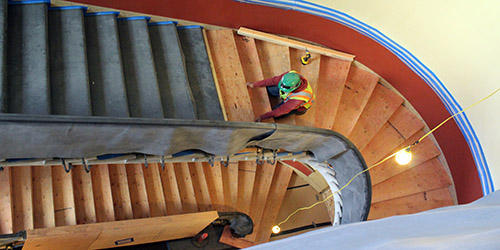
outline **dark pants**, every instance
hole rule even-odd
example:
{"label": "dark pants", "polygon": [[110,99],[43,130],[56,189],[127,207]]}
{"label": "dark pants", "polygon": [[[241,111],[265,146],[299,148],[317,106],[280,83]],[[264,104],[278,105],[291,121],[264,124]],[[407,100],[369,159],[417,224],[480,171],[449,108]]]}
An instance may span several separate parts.
{"label": "dark pants", "polygon": [[[273,107],[273,110],[284,104],[283,100],[281,100],[279,92],[279,87],[277,86],[267,86],[266,88],[269,96],[276,97],[280,98],[281,102],[277,105]],[[307,111],[307,109],[303,108],[299,108],[297,109],[296,109],[287,114],[281,115],[283,116],[275,117],[276,118],[284,118],[294,114],[297,115],[302,115],[306,113]]]}

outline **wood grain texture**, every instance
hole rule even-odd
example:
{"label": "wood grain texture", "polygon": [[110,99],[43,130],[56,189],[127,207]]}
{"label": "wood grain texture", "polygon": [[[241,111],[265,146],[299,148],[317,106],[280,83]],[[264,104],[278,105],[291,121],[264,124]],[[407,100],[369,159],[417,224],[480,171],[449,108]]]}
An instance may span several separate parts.
{"label": "wood grain texture", "polygon": [[206,178],[213,207],[218,211],[225,211],[225,205],[223,185],[223,181],[222,176],[221,167],[219,162],[214,162],[214,166],[211,166],[207,163],[203,163],[203,167]]}
{"label": "wood grain texture", "polygon": [[372,187],[372,203],[375,203],[396,198],[410,195],[422,192],[451,186],[452,182],[443,167],[441,163],[437,158],[434,158],[397,175],[380,183],[376,184]]}
{"label": "wood grain texture", "polygon": [[127,173],[125,165],[121,164],[114,165],[110,165],[109,168],[110,179],[115,216],[115,220],[125,220],[132,219],[133,217],[132,205],[130,195]]}
{"label": "wood grain texture", "polygon": [[388,217],[398,215],[411,214],[445,206],[449,206],[454,205],[453,199],[450,193],[450,189],[447,187],[423,192],[411,195],[393,199],[375,203],[371,205],[370,211],[368,219],[370,220]]}
{"label": "wood grain texture", "polygon": [[350,134],[359,118],[373,91],[378,81],[378,77],[375,75],[356,66],[351,65],[345,86],[342,95],[333,126],[333,130],[346,136]]}
{"label": "wood grain texture", "polygon": [[145,218],[150,217],[150,211],[145,182],[144,179],[144,174],[142,168],[142,164],[127,164],[126,167],[127,177],[129,188],[130,196],[132,207],[133,215],[135,219],[141,218]]}
{"label": "wood grain texture", "polygon": [[252,108],[252,106],[246,85],[246,82],[235,41],[233,31],[228,29],[224,29],[220,30],[207,30],[207,41],[210,45],[211,55],[218,81],[219,88],[221,93],[228,121],[254,121],[254,114]]}
{"label": "wood grain texture", "polygon": [[40,228],[55,227],[54,201],[53,199],[52,172],[50,166],[32,166],[33,194],[33,201],[34,223],[34,228]]}
{"label": "wood grain texture", "polygon": [[12,178],[11,187],[12,192],[13,216],[13,231],[16,232],[23,230],[34,229],[33,213],[32,192],[32,168],[28,166],[12,167],[11,170],[11,174]]}
{"label": "wood grain texture", "polygon": [[238,190],[237,207],[236,205],[237,210],[244,213],[249,214],[251,209],[252,195],[255,181],[256,171],[257,164],[253,161],[243,161],[238,163]]}
{"label": "wood grain texture", "polygon": [[13,226],[12,201],[11,184],[12,186],[11,179],[11,167],[4,167],[3,171],[0,171],[0,230],[0,234],[8,234],[13,233]]}
{"label": "wood grain texture", "polygon": [[150,210],[150,216],[152,217],[167,216],[167,209],[160,175],[159,168],[158,164],[154,163],[149,163],[147,169],[143,164],[143,170],[146,187],[147,194]]}
{"label": "wood grain texture", "polygon": [[112,191],[109,172],[108,165],[96,165],[92,166],[91,174],[92,180],[92,185],[95,205],[97,222],[106,222],[115,220],[115,216],[113,202]]}
{"label": "wood grain texture", "polygon": [[180,214],[183,210],[182,206],[182,202],[179,191],[178,186],[177,178],[176,177],[174,168],[172,163],[165,163],[165,170],[160,171],[160,175],[162,182],[163,191],[165,196],[165,200],[167,208],[167,213],[170,215]]}
{"label": "wood grain texture", "polygon": [[198,211],[198,208],[196,200],[195,193],[189,170],[188,163],[182,162],[184,163],[174,163],[174,168],[179,189],[180,196],[182,201],[183,213],[193,213]]}
{"label": "wood grain texture", "polygon": [[63,226],[76,225],[76,217],[74,197],[72,181],[72,172],[66,173],[62,166],[52,166],[52,183],[54,199],[55,223],[56,226]]}
{"label": "wood grain texture", "polygon": [[352,131],[348,137],[359,149],[363,149],[402,104],[404,100],[399,95],[380,84],[378,84],[375,88],[370,98]]}
{"label": "wood grain texture", "polygon": [[197,162],[195,163],[188,163],[192,181],[199,210],[202,211],[209,211],[213,210],[212,202],[210,196],[210,194],[207,182],[203,168],[203,162]]}
{"label": "wood grain texture", "polygon": [[423,129],[425,125],[423,121],[419,119],[417,115],[402,104],[390,118],[388,122],[397,129],[400,134],[406,139],[407,139],[419,131]]}
{"label": "wood grain texture", "polygon": [[315,126],[320,128],[331,129],[333,126],[340,102],[351,64],[351,62],[325,56],[321,56],[321,58],[317,88],[315,93],[316,95],[316,100],[314,106],[315,111],[317,115],[315,115]]}
{"label": "wood grain texture", "polygon": [[85,171],[83,165],[73,166],[72,172],[75,206],[77,224],[83,224],[96,223],[97,221],[94,201],[91,175]]}
{"label": "wood grain texture", "polygon": [[225,206],[227,211],[237,211],[238,187],[238,162],[230,162],[227,167],[221,166],[222,177],[223,181],[224,199]]}

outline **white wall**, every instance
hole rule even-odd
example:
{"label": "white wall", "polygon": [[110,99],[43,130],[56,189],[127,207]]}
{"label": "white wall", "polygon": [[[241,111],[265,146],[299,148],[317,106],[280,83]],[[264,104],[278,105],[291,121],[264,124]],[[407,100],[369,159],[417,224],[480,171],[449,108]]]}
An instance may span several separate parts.
{"label": "white wall", "polygon": [[[308,0],[313,2],[344,12],[374,27],[410,51],[436,74],[463,108],[500,87],[500,0],[483,0],[479,1],[463,0]],[[500,93],[487,101],[466,112],[483,148],[494,181],[495,189],[500,189],[500,115]]]}

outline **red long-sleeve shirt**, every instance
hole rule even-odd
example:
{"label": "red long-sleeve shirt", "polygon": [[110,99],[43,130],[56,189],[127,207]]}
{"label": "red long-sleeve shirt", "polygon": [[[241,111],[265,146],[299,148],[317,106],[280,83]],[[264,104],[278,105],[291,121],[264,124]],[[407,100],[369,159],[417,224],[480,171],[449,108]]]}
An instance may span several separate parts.
{"label": "red long-sleeve shirt", "polygon": [[[279,117],[283,115],[287,114],[293,111],[293,110],[300,109],[302,104],[305,103],[304,101],[293,99],[284,101],[284,103],[271,111],[265,113],[260,116],[260,119],[263,120],[268,119],[274,117]],[[256,82],[253,83],[254,87],[258,87],[277,86],[282,77],[286,73]],[[296,93],[305,90],[307,86],[307,80],[301,76],[301,83],[299,87],[291,93]]]}

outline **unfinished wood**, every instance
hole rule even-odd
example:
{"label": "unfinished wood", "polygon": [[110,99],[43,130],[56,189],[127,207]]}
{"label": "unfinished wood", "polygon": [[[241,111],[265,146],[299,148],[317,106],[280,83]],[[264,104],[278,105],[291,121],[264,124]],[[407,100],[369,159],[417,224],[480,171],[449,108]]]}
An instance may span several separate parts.
{"label": "unfinished wood", "polygon": [[115,220],[127,220],[133,218],[133,214],[131,201],[129,188],[126,169],[124,164],[117,164],[115,165],[110,165],[109,168],[110,179],[115,216]]}
{"label": "unfinished wood", "polygon": [[150,217],[150,211],[145,182],[144,179],[144,174],[142,168],[142,164],[127,164],[126,167],[127,177],[129,186],[130,198],[131,199],[133,215],[135,219],[141,218],[145,218]]}
{"label": "unfinished wood", "polygon": [[52,172],[50,166],[32,166],[33,188],[33,199],[34,221],[34,228],[42,228],[55,227],[54,201],[53,199]]}
{"label": "unfinished wood", "polygon": [[160,175],[159,168],[158,164],[154,163],[150,163],[147,168],[143,165],[144,176],[149,204],[151,217],[167,216],[167,209]]}
{"label": "unfinished wood", "polygon": [[225,108],[226,115],[229,121],[254,121],[254,115],[249,95],[247,90],[245,77],[241,65],[234,37],[233,31],[229,29],[222,30],[207,30],[207,41],[210,45],[211,55],[218,80],[219,87]]}
{"label": "unfinished wood", "polygon": [[338,109],[334,119],[333,130],[346,136],[350,134],[369,99],[378,81],[378,76],[353,65],[350,68],[348,76],[344,88]]}
{"label": "unfinished wood", "polygon": [[13,231],[16,232],[23,230],[34,229],[33,213],[32,192],[32,171],[31,167],[27,166],[19,166],[17,167],[11,167],[11,183],[13,211]]}
{"label": "unfinished wood", "polygon": [[13,233],[13,227],[12,229],[13,223],[12,205],[11,187],[12,183],[11,182],[11,167],[4,167],[3,171],[0,171],[0,230],[0,234],[8,234]]}
{"label": "unfinished wood", "polygon": [[208,186],[203,168],[202,162],[197,162],[195,163],[188,163],[194,190],[198,207],[200,211],[209,211],[213,210],[213,209]]}
{"label": "unfinished wood", "polygon": [[272,187],[268,194],[264,211],[266,212],[262,219],[260,223],[257,228],[257,242],[263,242],[268,241],[271,235],[271,229],[277,222],[277,217],[281,207],[293,170],[290,168],[285,166],[278,162],[276,166],[276,172],[273,178]]}
{"label": "unfinished wood", "polygon": [[[397,164],[394,159],[389,160],[374,168],[370,170],[370,173],[372,184],[373,185],[377,184],[405,171],[419,165],[424,162],[435,157],[439,156],[441,152],[433,142],[431,139],[426,139],[418,144],[412,147],[412,160],[409,164],[402,166]],[[426,133],[424,131],[420,131],[387,154],[389,155],[395,152],[400,149],[412,144],[422,136]]]}
{"label": "unfinished wood", "polygon": [[363,149],[382,127],[402,104],[404,100],[396,93],[380,84],[378,84],[375,88],[372,95],[361,114],[354,128],[348,137],[359,149]]}
{"label": "unfinished wood", "polygon": [[[319,196],[317,191],[310,186],[303,186],[305,187],[296,188],[287,190],[277,217],[277,221],[283,221],[286,217],[297,209],[303,207],[308,206],[324,198]],[[313,208],[305,211],[302,211],[294,216],[287,222],[281,225],[281,230],[283,231],[292,229],[331,221],[326,207],[323,203]]]}
{"label": "unfinished wood", "polygon": [[243,161],[238,163],[238,190],[237,207],[236,205],[237,210],[246,214],[249,214],[250,210],[251,210],[252,194],[255,181],[256,170],[257,164],[253,161]]}
{"label": "unfinished wood", "polygon": [[[264,77],[257,50],[256,44],[254,39],[248,37],[236,35],[235,38],[236,45],[246,82],[255,82],[264,79]],[[247,88],[254,113],[255,116],[258,116],[270,111],[271,111],[271,106],[266,89],[267,88]],[[275,119],[270,119],[266,122],[273,122]]]}
{"label": "unfinished wood", "polygon": [[[263,74],[265,79],[273,77],[287,72],[291,70],[290,53],[288,47],[275,44],[259,40],[255,41]],[[280,118],[277,122],[290,124],[293,125],[295,124],[295,116],[290,116],[285,118]],[[280,103],[279,97],[270,98],[272,108],[273,107]]]}
{"label": "unfinished wood", "polygon": [[[301,57],[305,55],[305,51],[301,49],[290,48],[290,58],[291,68],[296,71],[303,76],[307,80],[311,87],[313,91],[314,96],[318,95],[317,91],[318,85],[318,79],[320,68],[321,56],[316,53],[311,53],[310,63],[304,66],[301,62]],[[315,122],[316,106],[317,102],[315,101],[309,110],[305,114],[301,115],[295,115],[295,121],[296,125],[304,126],[315,127]]]}
{"label": "unfinished wood", "polygon": [[388,122],[397,129],[400,134],[406,139],[407,139],[419,131],[423,129],[425,125],[423,121],[419,119],[417,115],[403,105],[402,104],[390,118]]}
{"label": "unfinished wood", "polygon": [[226,166],[221,166],[221,169],[223,181],[224,200],[225,206],[227,211],[237,211],[238,187],[238,162],[231,162]]}
{"label": "unfinished wood", "polygon": [[84,224],[95,223],[97,222],[96,215],[93,193],[91,175],[85,171],[83,165],[73,166],[72,172],[75,206],[77,224]]}
{"label": "unfinished wood", "polygon": [[111,185],[109,172],[108,165],[94,165],[91,172],[93,192],[96,212],[96,216],[97,222],[103,222],[114,221],[115,217]]}
{"label": "unfinished wood", "polygon": [[180,196],[182,201],[183,213],[191,213],[199,211],[197,206],[195,194],[191,177],[189,170],[188,163],[185,162],[181,163],[174,163],[174,168],[179,189]]}
{"label": "unfinished wood", "polygon": [[221,167],[219,162],[214,162],[214,166],[211,166],[207,163],[203,163],[203,167],[206,178],[213,207],[218,211],[225,211],[224,194],[222,176]]}
{"label": "unfinished wood", "polygon": [[171,215],[178,214],[182,213],[183,209],[182,208],[182,203],[179,191],[175,173],[172,163],[165,163],[165,169],[160,171],[160,175],[167,209],[167,214]]}
{"label": "unfinished wood", "polygon": [[427,191],[450,186],[452,183],[448,175],[444,169],[441,163],[436,157],[430,160],[410,169],[387,180],[377,184],[372,187],[372,203],[383,201]]}
{"label": "unfinished wood", "polygon": [[305,49],[307,48],[310,52],[324,55],[344,60],[349,61],[353,61],[355,56],[345,53],[327,48],[322,47],[306,43],[275,35],[259,31],[253,30],[243,27],[238,30],[238,34],[269,42],[270,42],[298,49]]}
{"label": "unfinished wood", "polygon": [[236,238],[232,236],[230,226],[226,225],[219,240],[219,242],[233,247],[241,249],[250,247],[255,245],[259,243],[257,243],[251,242],[247,240],[240,238]]}
{"label": "unfinished wood", "polygon": [[316,127],[327,129],[331,129],[333,126],[344,88],[351,64],[351,62],[325,56],[321,56],[321,59],[319,72],[317,88],[315,92],[316,96],[314,107],[316,114],[314,123]]}
{"label": "unfinished wood", "polygon": [[115,242],[126,239],[133,238],[133,242],[119,245],[126,246],[185,238],[194,236],[217,218],[218,214],[214,211],[209,212],[176,215],[160,217],[101,223],[85,225],[70,226],[47,229],[41,229],[31,230],[27,232],[27,239],[24,248],[29,249],[100,249],[117,247]]}
{"label": "unfinished wood", "polygon": [[264,212],[266,202],[273,178],[275,170],[275,165],[264,163],[264,164],[256,166],[256,171],[254,187],[252,194],[252,198],[251,207],[249,215],[252,219],[254,224],[254,229],[253,233],[244,238],[250,241],[255,241],[257,237],[257,230],[261,222]]}
{"label": "unfinished wood", "polygon": [[294,171],[294,173],[293,173],[290,181],[289,186],[288,188],[292,188],[302,186],[309,185],[305,180]]}
{"label": "unfinished wood", "polygon": [[58,226],[63,226],[76,225],[76,218],[74,198],[72,180],[72,172],[66,173],[63,167],[59,165],[60,166],[52,166],[52,183],[54,199],[55,225]]}
{"label": "unfinished wood", "polygon": [[448,187],[442,188],[423,192],[407,196],[375,203],[371,205],[370,212],[368,218],[370,220],[383,218],[396,215],[411,214],[427,210],[441,207],[454,205],[452,196]]}

